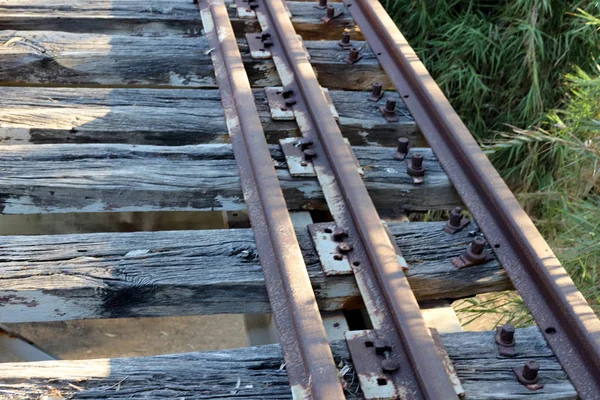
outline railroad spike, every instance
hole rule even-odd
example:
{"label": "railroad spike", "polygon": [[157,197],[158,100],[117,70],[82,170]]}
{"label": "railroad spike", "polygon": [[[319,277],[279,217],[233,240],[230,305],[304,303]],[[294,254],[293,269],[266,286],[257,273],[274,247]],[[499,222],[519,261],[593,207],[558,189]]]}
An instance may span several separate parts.
{"label": "railroad spike", "polygon": [[397,114],[396,111],[396,106],[397,102],[396,98],[390,96],[386,100],[386,101],[385,105],[379,107],[383,117],[389,122],[397,122],[398,120]]}
{"label": "railroad spike", "polygon": [[543,387],[542,385],[534,385],[539,381],[539,376],[540,364],[536,361],[526,361],[523,366],[512,368],[519,382],[526,386],[530,389],[534,390]]}
{"label": "railroad spike", "polygon": [[462,255],[453,259],[452,263],[456,268],[460,269],[485,263],[486,262],[492,259],[492,257],[484,248],[486,241],[482,236],[477,236],[471,243],[467,248]]}
{"label": "railroad spike", "polygon": [[405,137],[402,137],[398,139],[398,143],[396,153],[394,154],[394,158],[398,160],[404,160],[408,153],[410,147],[410,143],[409,139]]}
{"label": "railroad spike", "polygon": [[346,59],[345,58],[346,63],[350,64],[354,64],[362,59],[362,57],[358,48],[352,47]]}
{"label": "railroad spike", "polygon": [[419,184],[424,182],[425,169],[423,165],[423,155],[419,153],[413,155],[411,159],[407,161],[407,174],[412,177],[415,184]]}
{"label": "railroad spike", "polygon": [[508,323],[504,325],[496,328],[497,331],[495,336],[495,340],[498,346],[498,351],[501,356],[510,357],[514,357],[516,354],[515,343],[515,329],[513,325]]}
{"label": "railroad spike", "polygon": [[372,85],[371,92],[369,97],[368,100],[373,102],[377,102],[383,95],[383,86],[382,84],[378,82],[374,82]]}
{"label": "railroad spike", "polygon": [[470,220],[462,215],[462,207],[457,207],[452,210],[450,214],[449,219],[443,229],[447,233],[454,234],[461,230],[471,222]]}
{"label": "railroad spike", "polygon": [[350,33],[348,32],[344,32],[343,31],[341,40],[338,43],[339,46],[345,49],[347,49],[351,47],[352,45],[350,41]]}

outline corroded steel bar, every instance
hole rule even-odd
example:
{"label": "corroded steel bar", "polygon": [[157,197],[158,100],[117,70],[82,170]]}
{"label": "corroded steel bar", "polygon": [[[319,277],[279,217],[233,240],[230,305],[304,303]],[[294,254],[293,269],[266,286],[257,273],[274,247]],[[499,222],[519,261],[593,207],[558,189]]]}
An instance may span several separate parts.
{"label": "corroded steel bar", "polygon": [[517,290],[529,308],[539,327],[580,395],[584,399],[600,399],[600,322],[508,187],[483,153],[470,133],[390,17],[377,0],[343,0],[382,66],[391,79],[463,200],[479,225]]}
{"label": "corroded steel bar", "polygon": [[282,0],[259,0],[256,10],[265,38],[270,41],[270,49],[281,79],[303,135],[314,147],[313,164],[337,226],[346,230],[348,235],[345,251],[352,265],[358,285],[374,325],[381,340],[392,348],[390,356],[399,369],[387,375],[402,392],[397,398],[446,400],[456,398],[456,394],[421,314],[420,309],[401,268],[392,245],[353,161],[353,154],[345,142],[327,103],[308,58],[287,14]]}
{"label": "corroded steel bar", "polygon": [[211,54],[215,72],[219,85],[232,145],[240,176],[243,191],[266,283],[268,294],[278,331],[294,399],[343,399],[344,395],[302,255],[270,155],[249,82],[223,0],[200,0],[199,5],[205,30],[212,49]]}

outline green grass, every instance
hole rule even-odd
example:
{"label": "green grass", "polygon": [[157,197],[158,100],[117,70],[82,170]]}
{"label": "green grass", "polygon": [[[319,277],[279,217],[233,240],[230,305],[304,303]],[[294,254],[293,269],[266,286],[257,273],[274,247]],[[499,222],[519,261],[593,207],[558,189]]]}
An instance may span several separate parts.
{"label": "green grass", "polygon": [[[459,114],[482,144],[490,158],[515,192],[517,196],[595,311],[600,313],[600,140],[600,9],[600,1],[516,0],[510,1],[434,0],[382,0]],[[511,321],[519,325],[531,324],[531,319],[519,296],[502,294],[466,300],[460,308],[466,322],[485,316],[495,315],[496,323]]]}

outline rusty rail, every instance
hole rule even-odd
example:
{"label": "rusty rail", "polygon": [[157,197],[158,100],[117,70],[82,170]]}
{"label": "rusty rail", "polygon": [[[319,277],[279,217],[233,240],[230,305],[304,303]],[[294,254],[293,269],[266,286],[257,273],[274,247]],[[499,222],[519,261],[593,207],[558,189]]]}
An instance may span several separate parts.
{"label": "rusty rail", "polygon": [[483,153],[470,133],[390,17],[377,0],[344,0],[345,5],[360,28],[369,45],[402,97],[463,201],[468,207],[520,295],[524,300],[544,335],[582,399],[600,399],[600,322],[510,190]]}
{"label": "rusty rail", "polygon": [[343,392],[306,268],[271,158],[249,83],[226,8],[222,0],[199,0],[199,6],[205,30],[212,49],[211,54],[215,72],[218,81],[233,149],[241,180],[242,187],[266,283],[269,298],[277,327],[294,399],[344,399]]}
{"label": "rusty rail", "polygon": [[355,277],[380,341],[385,344],[381,347],[391,349],[388,359],[381,362],[386,379],[390,379],[398,389],[397,397],[443,400],[456,398],[456,394],[440,358],[430,333],[423,319],[417,302],[399,263],[395,250],[382,224],[354,162],[352,151],[345,143],[339,128],[328,106],[306,52],[293,27],[282,0],[258,0],[255,10],[282,82],[306,144],[310,145],[312,162],[338,230],[342,230],[347,236],[343,251],[352,265]]}

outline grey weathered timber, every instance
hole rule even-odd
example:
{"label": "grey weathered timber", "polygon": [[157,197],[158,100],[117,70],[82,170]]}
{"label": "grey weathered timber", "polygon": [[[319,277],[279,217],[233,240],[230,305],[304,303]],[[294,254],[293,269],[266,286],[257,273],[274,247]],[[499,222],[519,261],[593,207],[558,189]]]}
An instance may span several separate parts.
{"label": "grey weathered timber", "polygon": [[[24,214],[113,211],[191,211],[245,210],[236,164],[229,144],[212,144],[192,146],[158,146],[115,144],[50,144],[0,146],[0,214]],[[424,184],[415,185],[406,173],[406,163],[393,158],[394,148],[366,147],[355,147],[355,153],[365,172],[364,180],[376,205],[382,214],[398,208],[412,210],[447,209],[460,204],[460,200],[430,149],[413,149],[425,156],[426,179]],[[271,145],[271,151],[289,210],[324,208],[324,198],[316,178],[297,178],[289,175],[279,146]]]}
{"label": "grey weathered timber", "polygon": [[[135,35],[175,34],[192,35],[201,35],[202,23],[196,6],[189,0],[96,0],[92,1],[78,0],[1,0],[0,5],[0,25],[3,29],[26,30],[51,30],[78,33],[103,33]],[[307,40],[318,40],[322,39],[339,40],[343,30],[354,28],[354,22],[348,12],[327,24],[319,19],[326,13],[314,7],[318,2],[303,2],[291,1],[287,3],[292,15],[292,21],[297,32]],[[260,29],[256,19],[240,19],[230,2],[229,12],[232,24],[237,37],[243,37],[244,32],[258,32]],[[357,31],[352,38],[361,39],[361,35]]]}
{"label": "grey weathered timber", "polygon": [[[79,34],[49,31],[0,31],[0,85],[53,85],[155,86],[168,87],[216,87],[208,44],[205,37],[182,37],[173,35],[156,37],[92,34]],[[336,41],[305,41],[313,66],[319,75],[321,84],[330,89],[369,90],[373,81],[380,81],[390,88],[389,81],[370,50],[364,48],[362,60],[351,66],[344,61],[348,52],[340,47]],[[248,54],[246,40],[239,40],[240,48],[248,76],[253,87],[276,86],[281,84],[272,60],[253,60]],[[362,46],[364,42],[357,42],[357,46]]]}
{"label": "grey weathered timber", "polygon": [[[227,142],[228,136],[219,91],[214,89],[193,90],[175,89],[42,88],[20,87],[4,87],[0,99],[0,144],[55,143],[120,143],[166,145],[178,145]],[[369,92],[333,90],[330,94],[340,116],[339,127],[353,145],[372,145],[395,146],[398,137],[405,136],[410,138],[414,146],[426,145],[412,118],[400,100],[397,106],[398,122],[386,122],[377,106],[383,104],[385,99],[380,100],[379,104],[368,101]],[[268,141],[275,144],[281,138],[300,135],[295,121],[274,121],[270,117],[264,89],[255,89],[254,93],[258,110]],[[387,92],[389,96],[399,97],[393,92]]]}
{"label": "grey weathered timber", "polygon": [[[12,399],[28,399],[58,392],[66,398],[124,399],[135,398],[171,399],[176,398],[213,399],[219,398],[268,399],[292,399],[279,345],[267,345],[232,350],[155,356],[151,357],[3,364],[0,370],[0,392]],[[515,359],[499,358],[492,332],[463,332],[442,335],[442,339],[465,390],[467,400],[577,400],[575,391],[536,327],[516,330],[519,355]],[[531,359],[537,360],[541,366],[540,381],[545,387],[533,392],[516,381],[511,368]],[[350,355],[344,341],[331,343],[336,363],[340,366],[351,365]],[[362,398],[356,384],[357,378],[351,369],[342,377],[348,385],[346,396],[350,399]]]}
{"label": "grey weathered timber", "polygon": [[[251,229],[228,230],[173,231],[32,236],[3,236],[0,242],[0,322],[24,322],[100,318],[113,318],[238,313],[266,313],[270,310],[261,268]],[[411,267],[406,274],[418,300],[453,299],[512,288],[510,283],[497,261],[493,260],[476,267],[458,270],[451,264],[452,257],[459,255],[472,239],[466,231],[451,236],[442,231],[443,223],[390,224],[391,231]],[[362,307],[360,295],[353,276],[324,276],[310,237],[305,229],[297,229],[297,235],[321,311]]]}

